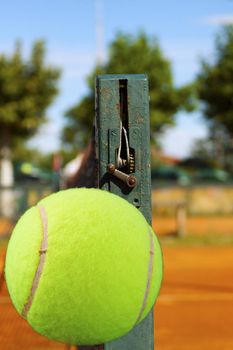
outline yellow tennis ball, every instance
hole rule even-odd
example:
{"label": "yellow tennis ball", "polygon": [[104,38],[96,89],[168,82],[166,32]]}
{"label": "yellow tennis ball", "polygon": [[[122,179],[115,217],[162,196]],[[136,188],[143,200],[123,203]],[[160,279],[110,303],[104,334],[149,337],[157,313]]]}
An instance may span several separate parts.
{"label": "yellow tennis ball", "polygon": [[87,189],[83,188],[62,191],[49,196],[30,209],[21,217],[14,230],[8,246],[5,271],[7,284],[11,298],[17,310],[29,323],[35,330],[51,339],[71,344],[88,345],[101,344],[126,334],[137,324],[144,319],[152,307],[159,292],[162,276],[162,257],[159,243],[154,233],[142,214],[132,205],[120,197],[99,189]]}

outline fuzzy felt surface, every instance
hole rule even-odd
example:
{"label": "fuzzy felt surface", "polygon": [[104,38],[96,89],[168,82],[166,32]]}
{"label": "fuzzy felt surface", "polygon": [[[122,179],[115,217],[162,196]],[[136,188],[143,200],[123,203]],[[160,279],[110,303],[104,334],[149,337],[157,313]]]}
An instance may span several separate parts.
{"label": "fuzzy felt surface", "polygon": [[[48,221],[48,247],[40,280],[31,306],[26,319],[36,331],[52,339],[71,344],[88,345],[104,343],[123,335],[134,327],[142,306],[148,277],[149,252],[150,248],[149,226],[142,214],[132,205],[123,199],[106,191],[82,188],[61,191],[40,201],[40,205],[44,207]],[[39,251],[42,238],[42,229],[37,206],[25,213],[18,223],[11,238],[8,249],[6,264],[6,278],[9,291],[14,304],[20,313],[28,298],[39,259]],[[157,238],[153,235],[155,253],[153,260],[152,280],[144,311],[140,321],[145,317],[153,305],[159,292],[162,276],[162,260],[161,251]]]}
{"label": "fuzzy felt surface", "polygon": [[41,241],[42,226],[38,210],[36,207],[32,207],[20,218],[8,244],[5,265],[5,275],[8,288],[11,298],[16,309],[21,315],[25,302],[27,299],[32,286],[32,281],[34,277],[39,260],[39,252]]}

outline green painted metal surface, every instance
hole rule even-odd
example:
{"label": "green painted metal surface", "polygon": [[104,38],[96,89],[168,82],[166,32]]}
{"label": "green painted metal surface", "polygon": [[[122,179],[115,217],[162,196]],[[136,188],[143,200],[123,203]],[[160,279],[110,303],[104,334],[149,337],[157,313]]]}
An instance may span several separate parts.
{"label": "green painted metal surface", "polygon": [[[96,78],[96,134],[98,185],[101,188],[121,196],[134,205],[143,213],[149,223],[151,223],[151,180],[150,157],[150,138],[148,81],[146,75],[101,75]],[[125,336],[121,338],[98,347],[98,349],[111,350],[154,350],[153,317],[153,312],[151,312],[146,319]],[[107,168],[108,164],[120,165],[118,161],[119,157],[123,161],[119,171],[135,176],[137,180],[137,184],[135,188],[130,188],[122,181],[113,175],[107,172]],[[126,163],[130,158],[130,164]],[[87,349],[97,349],[93,347]]]}

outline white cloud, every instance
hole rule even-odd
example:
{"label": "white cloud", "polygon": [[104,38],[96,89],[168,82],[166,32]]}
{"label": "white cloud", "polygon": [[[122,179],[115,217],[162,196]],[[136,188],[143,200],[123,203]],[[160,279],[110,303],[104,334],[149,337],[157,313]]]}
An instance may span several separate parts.
{"label": "white cloud", "polygon": [[52,48],[48,51],[47,60],[49,64],[55,65],[61,68],[63,73],[62,75],[62,79],[74,80],[84,80],[87,74],[91,71],[94,66],[96,59],[95,50],[76,50],[72,48],[68,47],[59,48]]}
{"label": "white cloud", "polygon": [[203,130],[195,130],[191,129],[188,131],[183,129],[181,125],[172,129],[168,131],[164,134],[162,144],[164,153],[175,157],[182,158],[186,157],[190,154],[193,144],[196,139],[203,138],[205,137],[207,133]]}
{"label": "white cloud", "polygon": [[165,53],[167,57],[171,60],[174,74],[175,82],[178,86],[189,82],[194,78],[197,73],[199,69],[199,65],[200,57],[208,57],[208,56],[212,49],[212,42],[207,40],[204,38],[200,39],[195,37],[188,40],[182,40],[181,38],[177,38],[175,42],[172,40],[168,40],[163,43],[163,48]]}
{"label": "white cloud", "polygon": [[48,58],[49,62],[54,63],[60,65],[68,65],[72,64],[72,65],[92,63],[95,61],[95,52],[93,51],[76,50],[68,48],[53,48],[55,49],[50,49],[48,52]]}
{"label": "white cloud", "polygon": [[226,25],[233,24],[233,14],[228,14],[226,15],[218,15],[208,16],[204,18],[203,18],[202,22],[205,24],[212,25]]}
{"label": "white cloud", "polygon": [[189,156],[193,145],[196,139],[204,138],[208,135],[208,130],[207,125],[203,123],[198,113],[194,113],[188,116],[182,113],[177,117],[177,124],[175,127],[167,129],[161,138],[161,142],[163,150],[165,154],[179,158],[183,158]]}
{"label": "white cloud", "polygon": [[35,137],[33,137],[29,142],[28,140],[28,145],[33,148],[35,148],[44,153],[53,152],[59,149],[60,147],[60,137],[61,129],[62,125],[59,123],[55,123],[54,120],[49,120],[47,123],[42,126],[38,132]]}

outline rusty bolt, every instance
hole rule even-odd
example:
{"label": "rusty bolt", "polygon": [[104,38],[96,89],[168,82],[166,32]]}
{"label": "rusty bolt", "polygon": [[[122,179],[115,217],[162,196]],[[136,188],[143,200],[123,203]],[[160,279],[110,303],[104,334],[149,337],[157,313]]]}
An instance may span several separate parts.
{"label": "rusty bolt", "polygon": [[137,183],[137,179],[133,176],[131,174],[128,178],[127,183],[129,187],[135,187]]}
{"label": "rusty bolt", "polygon": [[116,168],[115,169],[115,165],[110,163],[110,164],[107,165],[107,171],[112,174],[114,173]]}

